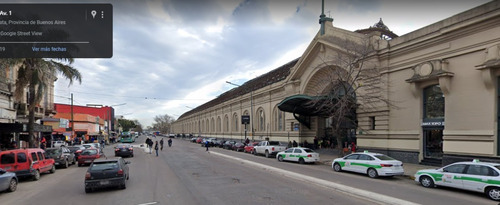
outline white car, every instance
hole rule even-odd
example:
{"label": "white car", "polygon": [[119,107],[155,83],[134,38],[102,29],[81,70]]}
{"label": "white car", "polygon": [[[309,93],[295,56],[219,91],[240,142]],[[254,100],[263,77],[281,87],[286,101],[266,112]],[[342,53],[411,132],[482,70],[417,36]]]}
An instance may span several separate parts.
{"label": "white car", "polygon": [[428,188],[437,186],[444,186],[484,193],[491,199],[496,201],[500,201],[500,164],[496,163],[490,163],[480,162],[476,159],[471,162],[459,162],[448,165],[438,169],[431,169],[419,170],[415,175],[415,181],[420,182],[421,185]]}
{"label": "white car", "polygon": [[58,148],[62,146],[67,146],[68,144],[64,141],[53,141],[52,143],[52,147],[54,148]]}
{"label": "white car", "polygon": [[375,178],[379,176],[395,176],[404,174],[403,163],[386,155],[378,153],[372,153],[365,151],[366,152],[361,152],[350,154],[342,158],[338,158],[332,161],[332,167],[333,169],[338,172],[343,170],[366,174],[371,178]]}
{"label": "white car", "polygon": [[280,152],[277,153],[276,157],[278,161],[293,161],[298,162],[301,164],[318,162],[320,159],[319,153],[317,153],[313,150],[308,148],[296,147],[292,148],[290,148],[284,151]]}

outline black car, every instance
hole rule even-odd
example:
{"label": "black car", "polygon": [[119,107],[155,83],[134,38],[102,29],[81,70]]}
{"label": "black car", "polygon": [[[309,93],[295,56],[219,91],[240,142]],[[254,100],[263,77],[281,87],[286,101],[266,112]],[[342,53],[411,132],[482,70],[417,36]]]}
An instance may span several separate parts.
{"label": "black car", "polygon": [[126,189],[126,182],[129,178],[129,169],[128,165],[130,162],[125,160],[120,157],[116,157],[118,158],[98,159],[94,160],[88,169],[85,175],[85,192],[88,193],[93,191],[98,188],[113,187],[118,187],[122,189]]}
{"label": "black car", "polygon": [[71,146],[67,147],[75,156],[76,161],[78,161],[78,157],[81,153],[82,151],[86,149],[84,146],[80,145],[75,145],[77,146]]}
{"label": "black car", "polygon": [[49,148],[45,149],[47,156],[54,159],[55,161],[55,165],[57,166],[61,166],[65,168],[68,168],[70,163],[74,165],[77,161],[74,154],[67,148],[64,146],[60,146],[62,147],[53,148]]}
{"label": "black car", "polygon": [[234,144],[233,143],[232,150],[238,151],[236,152],[243,151],[244,151],[245,144],[238,142]]}
{"label": "black car", "polygon": [[134,156],[133,147],[129,144],[118,144],[115,148],[115,156],[123,156],[132,157]]}
{"label": "black car", "polygon": [[226,149],[231,150],[233,145],[237,142],[233,141],[226,141],[223,145],[223,149]]}

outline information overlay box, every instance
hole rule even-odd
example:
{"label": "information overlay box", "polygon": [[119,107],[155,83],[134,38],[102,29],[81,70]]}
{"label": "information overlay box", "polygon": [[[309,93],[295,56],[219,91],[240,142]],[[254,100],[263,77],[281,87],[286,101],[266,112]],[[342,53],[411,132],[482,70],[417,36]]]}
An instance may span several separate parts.
{"label": "information overlay box", "polygon": [[0,4],[0,58],[111,58],[113,54],[113,9],[111,4]]}

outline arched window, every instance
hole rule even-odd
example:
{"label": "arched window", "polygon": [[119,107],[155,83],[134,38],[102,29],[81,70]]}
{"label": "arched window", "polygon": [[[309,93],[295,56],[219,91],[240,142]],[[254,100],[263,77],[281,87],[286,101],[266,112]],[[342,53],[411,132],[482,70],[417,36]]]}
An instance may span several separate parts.
{"label": "arched window", "polygon": [[257,119],[258,131],[265,131],[265,114],[263,109],[261,108],[260,107],[257,111],[257,117],[258,117]]}
{"label": "arched window", "polygon": [[227,115],[225,115],[224,118],[224,130],[225,132],[229,132],[229,120]]}
{"label": "arched window", "polygon": [[221,127],[222,125],[220,116],[218,116],[217,119],[217,132],[221,132],[222,131]]}
{"label": "arched window", "polygon": [[283,131],[285,130],[284,125],[285,127],[285,112],[284,112],[280,110],[276,107],[275,106],[274,113],[274,131]]}
{"label": "arched window", "polygon": [[211,131],[210,129],[211,132],[215,132],[216,124],[215,125],[215,120],[212,116],[210,123],[211,125]]}
{"label": "arched window", "polygon": [[423,97],[424,119],[429,119],[444,118],[445,106],[445,100],[443,92],[441,90],[439,85],[433,85],[428,87],[424,88]]}
{"label": "arched window", "polygon": [[238,131],[238,127],[239,125],[238,120],[238,116],[235,112],[233,115],[233,121],[234,125],[233,126],[233,130],[231,131],[236,131],[234,132]]}

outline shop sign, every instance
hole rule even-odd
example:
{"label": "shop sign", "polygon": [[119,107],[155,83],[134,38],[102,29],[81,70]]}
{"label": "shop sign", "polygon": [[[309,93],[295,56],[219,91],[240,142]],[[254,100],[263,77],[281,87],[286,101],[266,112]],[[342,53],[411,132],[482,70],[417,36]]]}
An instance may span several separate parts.
{"label": "shop sign", "polygon": [[443,121],[439,121],[435,122],[422,122],[421,126],[424,127],[429,127],[433,126],[431,127],[438,126],[444,126],[445,124],[445,122]]}

